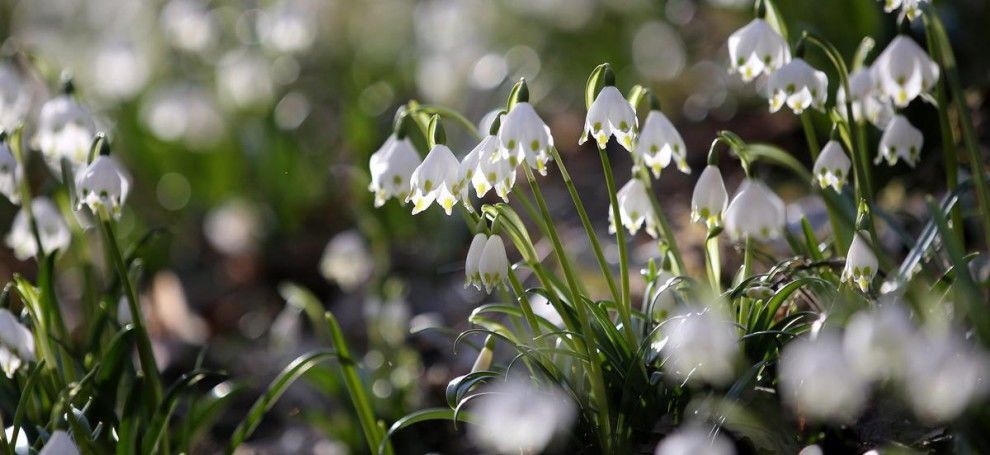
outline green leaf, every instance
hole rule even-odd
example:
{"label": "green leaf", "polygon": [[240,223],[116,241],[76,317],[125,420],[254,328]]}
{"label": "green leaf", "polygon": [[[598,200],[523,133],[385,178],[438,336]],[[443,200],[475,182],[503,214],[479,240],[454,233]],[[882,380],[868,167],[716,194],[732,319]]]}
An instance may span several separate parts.
{"label": "green leaf", "polygon": [[456,408],[458,404],[461,400],[475,385],[500,376],[499,373],[491,371],[478,371],[466,374],[453,379],[448,383],[445,394],[448,405],[452,408]]}
{"label": "green leaf", "polygon": [[462,413],[455,415],[454,409],[442,408],[430,408],[411,413],[397,420],[389,429],[378,448],[377,454],[381,454],[385,453],[386,445],[393,435],[399,431],[421,422],[429,421],[444,420],[450,421],[455,423],[459,421],[470,423],[473,419],[471,415],[466,413]]}
{"label": "green leaf", "polygon": [[144,433],[143,448],[143,453],[153,453],[157,452],[162,438],[166,435],[169,421],[178,405],[179,398],[190,391],[199,383],[210,378],[223,377],[223,374],[205,370],[195,370],[182,375],[178,381],[170,387],[152,419],[150,424]]}

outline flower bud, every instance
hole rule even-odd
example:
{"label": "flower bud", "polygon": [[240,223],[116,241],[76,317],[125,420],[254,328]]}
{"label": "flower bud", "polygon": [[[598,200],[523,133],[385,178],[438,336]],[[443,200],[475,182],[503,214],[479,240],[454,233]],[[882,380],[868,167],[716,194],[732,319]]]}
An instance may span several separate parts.
{"label": "flower bud", "polygon": [[785,64],[771,75],[768,82],[768,87],[770,94],[770,112],[777,112],[785,103],[796,114],[800,114],[810,106],[823,111],[828,93],[827,89],[828,81],[824,72],[815,69],[800,58],[796,58]]}
{"label": "flower bud", "polygon": [[610,137],[615,137],[618,143],[628,150],[632,151],[638,120],[633,108],[616,87],[609,85],[603,87],[588,110],[583,134],[578,144],[584,144],[590,135],[595,139],[600,149],[604,149]]}
{"label": "flower bud", "polygon": [[873,279],[877,272],[878,266],[878,261],[870,244],[866,241],[861,233],[857,232],[854,237],[847,254],[846,261],[841,277],[842,281],[856,284],[863,292],[867,292]]}
{"label": "flower bud", "polygon": [[763,241],[773,240],[778,237],[785,222],[785,209],[783,201],[772,191],[761,182],[747,178],[743,183],[726,210],[726,227],[732,237],[736,239],[747,237]]}
{"label": "flower bud", "polygon": [[412,214],[421,213],[435,201],[443,208],[447,215],[452,214],[452,208],[458,200],[457,196],[453,191],[457,183],[460,163],[449,148],[442,144],[436,144],[412,174],[410,181],[411,192],[407,200],[413,202]]}
{"label": "flower bud", "polygon": [[493,351],[495,343],[495,338],[490,334],[486,339],[484,345],[480,351],[476,360],[472,367],[471,372],[473,373],[481,371],[485,371],[490,370],[493,359]]}
{"label": "flower bud", "polygon": [[763,19],[757,18],[729,36],[728,42],[731,70],[739,73],[744,81],[749,82],[761,74],[769,74],[778,69],[790,60],[790,50],[785,40]]}
{"label": "flower bud", "polygon": [[728,195],[719,168],[713,165],[708,165],[702,172],[694,188],[691,205],[691,217],[694,222],[704,222],[710,230],[721,224],[723,213],[727,207]]}
{"label": "flower bud", "polygon": [[843,187],[847,182],[849,171],[851,167],[851,161],[846,155],[840,143],[834,140],[830,140],[823,148],[816,161],[813,169],[814,179],[821,188],[833,187],[835,191],[841,193]]}
{"label": "flower bud", "polygon": [[478,271],[486,292],[490,293],[493,289],[498,287],[506,278],[509,265],[503,241],[499,235],[492,235],[487,240],[484,248],[478,262]]}

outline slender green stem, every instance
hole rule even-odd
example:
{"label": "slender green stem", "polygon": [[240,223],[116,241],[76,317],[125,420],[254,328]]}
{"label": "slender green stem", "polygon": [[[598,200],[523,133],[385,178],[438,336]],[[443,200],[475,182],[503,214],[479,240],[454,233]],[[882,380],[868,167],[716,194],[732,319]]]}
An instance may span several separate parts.
{"label": "slender green stem", "polygon": [[517,298],[518,303],[522,312],[530,327],[531,333],[536,340],[542,333],[530,302],[523,287],[514,270],[510,268],[508,272],[508,276],[510,284]]}
{"label": "slender green stem", "polygon": [[629,267],[628,246],[625,240],[625,233],[622,226],[619,206],[617,198],[617,188],[606,149],[600,148],[599,154],[606,181],[607,192],[609,196],[619,254],[621,294],[621,300],[617,302],[623,322],[630,334],[630,340],[634,339],[631,329],[631,325],[629,316],[631,305],[629,275]]}
{"label": "slender green stem", "polygon": [[820,147],[815,131],[810,111],[804,111],[799,116],[803,127],[809,152],[813,163],[817,160]]}
{"label": "slender green stem", "polygon": [[720,272],[721,268],[720,262],[719,239],[719,235],[709,235],[705,242],[706,270],[710,285],[717,294],[721,294]]}
{"label": "slender green stem", "polygon": [[640,167],[638,177],[643,183],[645,187],[658,224],[660,228],[668,250],[673,258],[675,268],[674,273],[679,275],[686,274],[687,270],[672,228],[660,205],[659,200],[652,188],[652,183],[645,167]]}

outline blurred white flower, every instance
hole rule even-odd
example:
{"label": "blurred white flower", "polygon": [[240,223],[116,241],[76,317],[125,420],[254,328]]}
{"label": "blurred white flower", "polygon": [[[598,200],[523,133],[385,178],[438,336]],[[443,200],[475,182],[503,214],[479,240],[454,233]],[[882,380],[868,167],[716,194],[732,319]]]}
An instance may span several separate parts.
{"label": "blurred white flower", "polygon": [[61,176],[61,159],[66,158],[77,170],[87,164],[88,156],[95,136],[97,132],[94,119],[90,112],[69,94],[64,94],[51,99],[42,106],[36,131],[33,142],[41,151],[47,164],[56,176]]}
{"label": "blurred white flower", "polygon": [[494,188],[497,194],[503,201],[508,202],[508,194],[514,186],[516,179],[516,166],[513,162],[517,164],[516,157],[504,158],[498,151],[498,138],[493,135],[489,135],[479,143],[471,153],[478,153],[478,166],[471,178],[471,182],[475,190],[476,195],[480,198]]}
{"label": "blurred white flower", "polygon": [[813,173],[815,180],[820,187],[824,189],[830,186],[837,192],[841,193],[843,186],[847,183],[849,173],[851,166],[851,161],[846,155],[842,146],[837,140],[830,140],[823,148],[820,153],[814,164]]}
{"label": "blurred white flower", "polygon": [[664,320],[674,314],[677,306],[677,301],[673,287],[667,284],[677,276],[666,270],[660,270],[654,282],[657,289],[662,289],[659,294],[655,294],[653,304],[651,311],[655,320]]}
{"label": "blurred white flower", "polygon": [[728,43],[731,69],[740,74],[743,80],[747,82],[752,80],[761,74],[771,74],[790,60],[790,50],[785,40],[763,19],[756,18],[729,36]]}
{"label": "blurred white flower", "polygon": [[[633,178],[617,192],[617,197],[621,224],[633,235],[645,224],[647,233],[652,237],[657,238],[656,221],[656,216],[645,185],[638,178]],[[614,234],[617,230],[613,209],[610,205],[609,214],[609,232]]]}
{"label": "blurred white flower", "polygon": [[[813,444],[802,448],[798,455],[824,455],[824,453],[820,446]],[[868,452],[863,454],[866,455],[870,453]]]}
{"label": "blurred white flower", "polygon": [[812,67],[801,58],[795,58],[781,67],[769,77],[768,88],[770,95],[770,112],[777,112],[785,103],[796,114],[800,114],[809,107],[813,107],[819,110],[823,110],[828,96],[828,81],[825,73]]}
{"label": "blurred white flower", "polygon": [[877,380],[886,380],[902,372],[913,354],[909,350],[914,334],[914,328],[904,308],[894,303],[888,303],[872,311],[860,311],[851,318],[846,327],[843,342],[845,354],[856,374],[866,379]]}
{"label": "blurred white flower", "polygon": [[536,389],[530,379],[510,378],[503,382],[499,382],[486,391],[489,393],[476,399],[472,408],[476,423],[469,428],[469,434],[478,444],[491,451],[502,454],[540,453],[552,443],[556,437],[561,436],[568,431],[573,423],[576,410],[573,402],[565,393],[555,388]]}
{"label": "blurred white flower", "polygon": [[906,17],[910,20],[914,20],[921,15],[921,4],[930,1],[928,0],[878,0],[884,2],[884,11],[888,13],[893,12],[899,8],[901,8],[900,16]]}
{"label": "blurred white flower", "polygon": [[878,153],[873,164],[878,164],[883,161],[892,166],[896,164],[900,158],[904,160],[913,168],[920,159],[920,153],[924,140],[922,132],[916,128],[902,115],[898,114],[893,116],[884,129],[878,147]]}
{"label": "blurred white flower", "polygon": [[110,99],[119,100],[132,98],[146,86],[151,74],[151,63],[147,54],[141,51],[135,43],[114,41],[103,44],[95,53],[91,61],[89,70],[92,75],[90,84],[98,94]]}
{"label": "blurred white flower", "polygon": [[78,448],[69,435],[69,434],[62,430],[56,430],[51,435],[48,440],[39,453],[39,455],[79,455],[79,449]]}
{"label": "blurred white flower", "polygon": [[703,312],[689,312],[671,318],[666,321],[663,330],[666,337],[654,343],[654,347],[662,352],[665,359],[662,366],[665,371],[683,381],[698,383],[706,383],[718,386],[726,384],[733,378],[738,351],[738,337],[730,321],[708,310]]}
{"label": "blurred white flower", "polygon": [[13,453],[16,455],[28,455],[30,446],[26,432],[22,429],[18,433],[16,441],[12,441],[14,427],[10,426],[5,429],[6,440],[13,445]]}
{"label": "blurred white flower", "polygon": [[405,339],[410,330],[411,309],[408,303],[403,297],[399,296],[383,301],[374,297],[368,299],[365,303],[365,315],[366,319],[375,321],[374,325],[382,338],[390,345],[395,346],[401,344]]}
{"label": "blurred white flower", "polygon": [[171,0],[162,9],[160,20],[163,31],[174,47],[189,52],[201,52],[206,50],[214,44],[218,34],[216,21],[212,13],[207,10],[206,2],[199,0]]}
{"label": "blurred white flower", "polygon": [[490,293],[495,288],[501,285],[507,277],[509,265],[505,248],[502,238],[498,235],[492,235],[486,241],[485,246],[478,261],[478,272],[486,292]]}
{"label": "blurred white flower", "polygon": [[[41,244],[45,254],[50,254],[56,250],[64,251],[68,247],[71,240],[71,233],[68,226],[56,206],[49,199],[42,197],[37,197],[32,200],[31,210],[36,221],[41,240]],[[37,255],[37,242],[32,231],[26,210],[23,206],[14,219],[6,239],[7,245],[13,249],[15,256],[20,260],[25,260]]]}
{"label": "blurred white flower", "polygon": [[547,298],[539,294],[535,294],[528,298],[534,314],[544,319],[552,325],[559,328],[564,328],[565,324],[563,318],[553,305],[549,301]]}
{"label": "blurred white flower", "polygon": [[985,395],[988,389],[987,376],[990,371],[990,364],[985,353],[950,334],[943,335],[919,336],[909,348],[911,353],[909,367],[903,378],[907,400],[920,418],[931,423],[947,422],[959,416],[966,408],[975,403]]}
{"label": "blurred white flower", "polygon": [[[881,98],[876,88],[871,68],[864,68],[852,72],[849,77],[849,84],[851,96],[849,100],[851,104],[853,116],[856,121],[868,121],[878,128],[884,128],[894,114],[893,106],[889,101]],[[836,104],[838,112],[844,119],[848,115],[845,107],[846,99],[845,87],[841,83],[836,92]]]}
{"label": "blurred white flower", "polygon": [[619,144],[631,152],[633,148],[633,143],[638,125],[638,121],[635,112],[630,104],[615,86],[605,86],[601,90],[588,110],[583,133],[578,144],[583,144],[590,137],[594,138],[600,149],[604,149],[608,142],[609,138],[614,136]]}
{"label": "blurred white flower", "polygon": [[550,159],[549,150],[554,144],[550,130],[529,102],[521,102],[514,105],[512,109],[504,118],[498,135],[501,153],[505,159],[514,159],[520,163],[524,160],[531,168],[535,169],[542,175],[546,175],[546,166]]}
{"label": "blurred white flower", "polygon": [[357,230],[348,230],[335,235],[327,244],[322,255],[320,263],[320,271],[324,278],[331,282],[337,283],[344,291],[349,292],[355,289],[366,281],[371,275],[374,270],[374,260],[371,255],[364,239]]}
{"label": "blurred white flower", "polygon": [[785,347],[781,356],[778,374],[783,399],[800,415],[816,421],[848,422],[856,417],[864,405],[868,389],[866,381],[857,375],[844,354],[841,338],[830,332],[821,332],[815,339],[803,338],[792,341]]}
{"label": "blurred white flower", "polygon": [[857,232],[854,236],[853,240],[849,248],[841,278],[845,282],[856,284],[863,292],[868,292],[872,281],[878,270],[878,260],[872,248],[861,232]]}
{"label": "blurred white flower", "polygon": [[726,210],[725,218],[726,228],[734,239],[749,237],[756,240],[767,241],[777,238],[780,234],[785,222],[786,211],[783,201],[763,183],[748,177],[742,184]]}
{"label": "blurred white flower", "polygon": [[468,250],[465,262],[465,288],[471,285],[475,286],[480,291],[483,285],[481,278],[479,267],[481,257],[489,237],[483,233],[478,233],[473,238]]}
{"label": "blurred white flower", "polygon": [[686,146],[680,134],[667,117],[660,110],[651,110],[645,120],[635,147],[634,156],[650,169],[655,179],[659,178],[662,168],[667,167],[672,160],[676,161],[678,169],[684,173],[690,173],[691,170],[687,163],[686,156]]}
{"label": "blurred white flower", "polygon": [[258,13],[256,27],[258,35],[265,46],[277,52],[288,53],[299,53],[308,50],[314,43],[317,33],[317,18],[310,4],[297,0],[282,0]]}
{"label": "blurred white flower", "polygon": [[661,440],[655,451],[655,455],[735,455],[735,450],[730,440],[720,433],[715,433],[695,424],[685,424]]}
{"label": "blurred white flower", "polygon": [[262,229],[261,220],[256,208],[249,203],[242,200],[231,200],[209,211],[204,220],[203,230],[208,242],[218,251],[227,255],[237,255],[253,252],[257,247],[262,235]]}
{"label": "blurred white flower", "polygon": [[728,202],[728,196],[722,176],[718,167],[713,165],[708,165],[702,172],[693,190],[691,205],[691,219],[695,222],[704,222],[709,229],[721,225],[724,212]]}
{"label": "blurred white flower", "polygon": [[18,68],[13,64],[5,61],[0,63],[0,127],[11,134],[18,124],[24,122],[32,106],[32,93]]}
{"label": "blurred white flower", "polygon": [[486,339],[482,349],[480,350],[471,370],[471,373],[490,370],[493,359],[494,337],[490,334]]}
{"label": "blurred white flower", "polygon": [[273,76],[271,63],[261,55],[248,49],[237,49],[229,52],[220,59],[216,67],[217,71],[217,87],[220,100],[229,106],[239,109],[256,109],[266,107],[272,102],[275,92],[275,84]]}
{"label": "blurred white flower", "polygon": [[76,210],[81,209],[83,205],[88,206],[91,211],[96,214],[101,213],[101,207],[116,219],[120,217],[122,207],[126,200],[130,185],[130,178],[127,172],[113,157],[100,155],[76,177],[76,188],[78,199]]}
{"label": "blurred white flower", "polygon": [[20,183],[24,177],[23,167],[17,161],[5,139],[0,142],[0,194],[3,194],[12,203],[16,205],[20,205],[20,198],[19,187]]}
{"label": "blurred white flower", "polygon": [[212,94],[201,87],[189,85],[175,85],[156,90],[144,97],[140,115],[143,122],[157,138],[167,141],[181,140],[193,148],[209,147],[216,143],[224,132],[224,120]]}
{"label": "blurred white flower", "polygon": [[905,107],[918,96],[931,90],[939,79],[940,69],[938,65],[932,61],[928,54],[909,37],[905,35],[897,35],[877,58],[871,68],[874,80],[880,93],[886,98],[890,100],[898,107]]}
{"label": "blurred white flower", "polygon": [[454,154],[446,145],[436,144],[411,175],[410,184],[411,191],[407,199],[413,203],[412,214],[418,214],[425,210],[436,201],[443,209],[447,215],[451,215],[453,206],[458,202],[458,194],[454,192],[458,181],[459,162]]}
{"label": "blurred white flower", "polygon": [[20,323],[16,316],[6,309],[0,309],[0,369],[8,378],[13,377],[14,372],[24,363],[35,361],[35,347],[33,335],[30,330]]}
{"label": "blurred white flower", "polygon": [[392,134],[386,141],[370,158],[370,164],[371,182],[368,189],[375,193],[375,206],[380,207],[389,199],[394,197],[404,203],[409,196],[411,190],[410,183],[414,172],[421,163],[419,156],[408,138],[400,138]]}

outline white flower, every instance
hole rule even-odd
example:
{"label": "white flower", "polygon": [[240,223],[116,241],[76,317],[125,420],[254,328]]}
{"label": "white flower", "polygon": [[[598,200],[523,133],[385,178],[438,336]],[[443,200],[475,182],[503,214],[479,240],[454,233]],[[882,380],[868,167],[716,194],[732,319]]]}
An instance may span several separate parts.
{"label": "white flower", "polygon": [[410,184],[412,175],[421,162],[418,154],[408,138],[398,138],[392,134],[379,150],[374,153],[370,159],[371,184],[369,186],[369,190],[375,193],[375,206],[380,207],[389,199],[394,197],[404,202],[410,194]]}
{"label": "white flower", "polygon": [[470,436],[479,444],[490,451],[503,454],[540,453],[559,436],[568,431],[573,422],[576,410],[573,402],[565,393],[555,388],[547,388],[537,389],[529,379],[510,378],[491,387],[487,393],[477,398],[472,407],[475,425],[470,427]]}
{"label": "white flower", "polygon": [[890,100],[898,107],[904,107],[921,94],[930,91],[939,79],[940,69],[927,53],[910,38],[904,35],[898,35],[875,60],[871,68],[874,80],[881,95]]}
{"label": "white flower", "polygon": [[492,235],[486,241],[484,248],[478,261],[477,269],[486,292],[490,293],[493,289],[498,287],[507,277],[509,265],[503,241],[499,235]]}
{"label": "white flower", "polygon": [[664,353],[663,369],[679,380],[716,385],[724,385],[734,377],[735,363],[738,353],[738,337],[730,321],[715,315],[711,310],[699,313],[688,313],[668,319],[663,329],[667,337],[653,344]]}
{"label": "white flower", "polygon": [[879,0],[884,2],[884,12],[891,13],[901,7],[901,16],[905,16],[910,20],[914,20],[921,15],[920,4],[927,2],[930,0]]}
{"label": "white flower", "polygon": [[653,305],[651,312],[655,320],[664,320],[674,314],[677,304],[674,287],[667,284],[677,276],[666,270],[660,270],[654,282],[657,289],[661,291],[653,296]]}
{"label": "white flower", "polygon": [[647,116],[639,135],[634,154],[639,159],[649,168],[655,178],[659,178],[661,169],[667,167],[671,160],[675,160],[679,170],[684,173],[691,173],[686,160],[686,146],[680,134],[667,117],[660,110],[651,110]]}
{"label": "white flower", "polygon": [[933,336],[921,336],[909,347],[911,354],[911,365],[902,379],[905,383],[906,398],[918,416],[927,422],[934,423],[946,422],[956,418],[968,407],[984,396],[987,391],[987,375],[990,371],[990,364],[985,354],[952,335],[946,334]]}
{"label": "white flower", "polygon": [[[851,104],[853,116],[856,121],[868,121],[878,128],[884,128],[894,114],[893,106],[889,101],[881,97],[874,82],[872,71],[869,67],[855,71],[849,75],[849,84],[851,96],[849,100]],[[847,118],[845,86],[840,85],[837,90],[836,97],[837,110],[843,118]]]}
{"label": "white flower", "polygon": [[731,69],[739,73],[744,81],[751,81],[762,73],[771,74],[790,60],[790,50],[785,40],[763,19],[757,18],[729,36],[728,43]]}
{"label": "white flower", "polygon": [[30,445],[25,431],[22,428],[18,433],[16,441],[11,441],[15,427],[11,426],[5,429],[6,440],[13,445],[13,453],[16,455],[26,455],[30,453],[29,450]]}
{"label": "white flower", "polygon": [[474,178],[480,167],[480,163],[483,153],[477,146],[472,151],[467,154],[459,163],[457,175],[457,181],[452,191],[466,209],[471,212],[474,211],[469,198],[469,190],[473,184]]}
{"label": "white flower", "polygon": [[206,50],[215,43],[219,34],[217,20],[213,13],[208,10],[206,2],[194,0],[171,0],[163,7],[160,18],[162,30],[173,46],[181,50],[192,52],[201,52]]}
{"label": "white flower", "polygon": [[849,248],[841,278],[846,282],[854,283],[864,292],[868,291],[871,283],[877,272],[878,262],[872,248],[859,231],[854,236],[853,240]]}
{"label": "white flower", "polygon": [[[651,237],[657,238],[656,221],[656,216],[645,186],[642,181],[633,178],[617,192],[617,198],[621,223],[633,236],[645,223],[647,232]],[[610,205],[609,214],[609,232],[614,234],[616,230],[616,224],[614,218],[614,213]]]}
{"label": "white flower", "polygon": [[16,160],[7,142],[0,142],[0,193],[7,197],[9,201],[17,206],[20,202],[19,186],[24,176],[23,168]]}
{"label": "white flower", "polygon": [[19,123],[24,122],[32,107],[32,91],[15,65],[4,61],[0,65],[0,128],[12,133]]}
{"label": "white flower", "polygon": [[632,152],[638,121],[635,112],[630,104],[615,86],[604,86],[588,110],[583,134],[578,144],[583,144],[590,136],[594,138],[600,149],[604,149],[610,137],[614,136],[619,144],[628,150]]}
{"label": "white flower", "polygon": [[840,143],[835,140],[830,140],[823,148],[814,164],[813,170],[813,174],[816,181],[821,188],[833,187],[836,192],[841,192],[843,186],[848,182],[848,176],[851,165],[851,161],[846,155]]}
{"label": "white flower", "polygon": [[728,195],[719,168],[713,165],[708,165],[702,172],[693,190],[691,206],[691,217],[694,222],[704,222],[711,229],[721,224],[723,213],[727,207]]}
{"label": "white flower", "polygon": [[894,166],[901,158],[913,168],[920,159],[920,152],[924,142],[924,138],[920,130],[916,128],[902,115],[895,115],[888,123],[884,130],[879,143],[877,156],[873,164],[878,164],[882,161],[886,161],[888,165]]}
{"label": "white flower", "polygon": [[66,157],[76,170],[86,165],[91,147],[96,133],[96,125],[93,117],[88,110],[80,104],[70,95],[60,95],[50,100],[44,104],[39,115],[38,127],[34,139],[36,146],[41,150],[46,162],[56,176],[61,176],[61,160]]}
{"label": "white flower", "polygon": [[355,289],[366,281],[372,274],[375,264],[364,238],[355,230],[349,230],[340,233],[333,237],[325,248],[320,261],[320,272],[328,281],[337,283],[344,291],[350,291]]}
{"label": "white flower", "polygon": [[721,433],[714,434],[700,426],[689,424],[679,428],[664,438],[656,448],[655,455],[735,455],[735,450],[731,442]]}
{"label": "white flower", "polygon": [[742,184],[726,210],[726,228],[734,239],[749,237],[757,240],[768,241],[778,237],[785,222],[785,207],[783,201],[762,182],[747,178]]}
{"label": "white flower", "polygon": [[796,114],[800,114],[810,106],[820,110],[823,110],[828,94],[827,88],[828,84],[827,77],[824,72],[817,70],[809,65],[802,58],[796,58],[781,67],[769,77],[768,88],[770,95],[770,112],[777,112],[785,103]]}
{"label": "white flower", "polygon": [[406,201],[413,201],[412,213],[417,214],[426,209],[435,201],[443,208],[447,215],[452,214],[452,209],[458,199],[458,195],[455,191],[458,179],[459,162],[453,153],[446,145],[436,144],[412,174],[410,182],[411,192]]}
{"label": "white flower", "polygon": [[505,159],[515,159],[517,163],[525,159],[526,164],[536,170],[542,175],[546,175],[546,166],[550,159],[549,150],[553,145],[553,138],[548,127],[528,102],[521,102],[514,105],[512,109],[503,119],[498,135],[501,153]]}
{"label": "white flower", "polygon": [[[803,447],[797,455],[824,455],[824,453],[820,446],[813,444]],[[863,455],[870,454],[868,452]]]}
{"label": "white flower", "polygon": [[251,110],[265,107],[269,105],[275,96],[275,83],[272,71],[272,64],[263,56],[256,52],[245,48],[233,50],[222,56],[216,65],[216,79],[218,96],[221,102],[233,108]]}
{"label": "white flower", "polygon": [[105,208],[114,218],[120,218],[121,210],[129,192],[130,179],[126,171],[113,157],[100,155],[87,168],[77,175],[76,182],[78,201],[77,211],[85,204],[94,213],[99,214],[101,208]]}
{"label": "white flower", "polygon": [[508,194],[514,186],[516,179],[516,169],[518,162],[515,156],[506,159],[499,152],[498,137],[489,135],[479,143],[471,153],[478,152],[478,167],[472,177],[471,182],[478,197],[482,197],[494,187],[499,197],[508,203]]}
{"label": "white flower", "polygon": [[79,455],[79,450],[66,431],[57,430],[50,435],[50,437],[39,453],[39,455]]}
{"label": "white flower", "polygon": [[[65,221],[56,207],[48,198],[38,197],[32,200],[31,210],[36,221],[41,240],[41,244],[45,254],[50,254],[56,250],[66,250],[71,240],[71,233]],[[37,255],[37,243],[29,223],[26,208],[22,207],[14,219],[9,233],[6,238],[7,245],[14,250],[15,257],[22,261]]]}
{"label": "white flower", "polygon": [[262,43],[267,47],[278,52],[287,53],[298,53],[308,50],[314,42],[317,34],[317,18],[309,8],[305,8],[305,3],[287,0],[278,2],[270,7],[259,12],[256,24],[256,29]]}
{"label": "white flower", "polygon": [[36,361],[34,339],[30,330],[20,323],[16,316],[6,309],[0,309],[0,368],[7,377],[12,377],[15,371],[25,362],[32,362]]}
{"label": "white flower", "polygon": [[787,345],[782,353],[778,374],[783,399],[800,415],[816,421],[826,421],[847,422],[855,418],[864,405],[867,391],[867,383],[853,372],[850,362],[845,356],[840,338],[831,332],[822,332],[815,338],[802,338]]}
{"label": "white flower", "polygon": [[908,350],[914,334],[914,327],[903,307],[897,304],[889,303],[873,311],[860,311],[851,318],[846,327],[843,342],[844,351],[852,367],[858,375],[866,379],[879,380],[888,379],[902,372],[913,354]]}
{"label": "white flower", "polygon": [[483,233],[478,233],[473,238],[468,250],[465,263],[465,288],[471,285],[475,286],[478,290],[482,289],[483,285],[479,268],[482,255],[488,240],[488,236]]}

